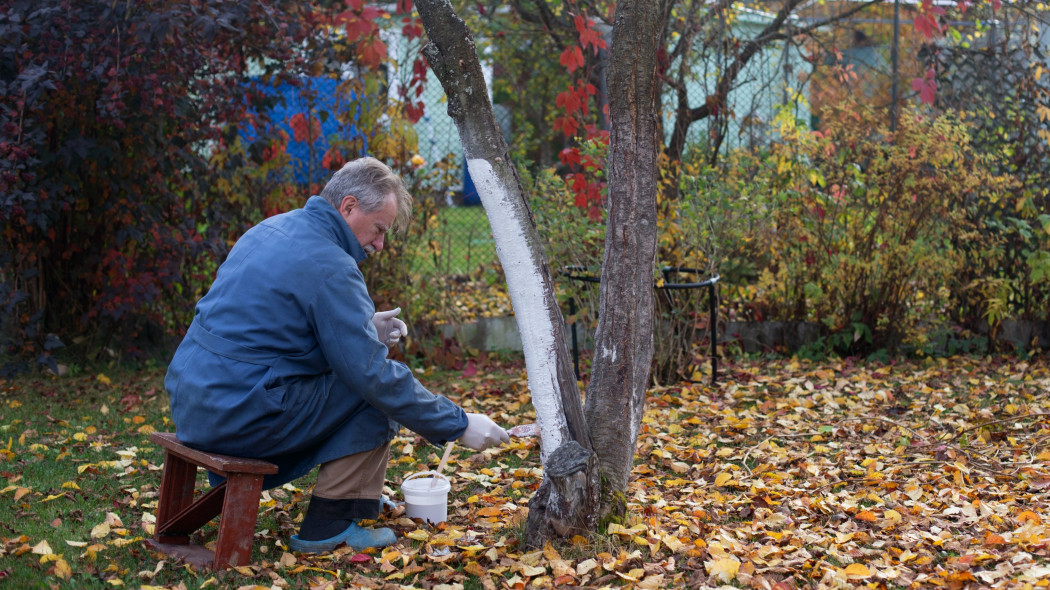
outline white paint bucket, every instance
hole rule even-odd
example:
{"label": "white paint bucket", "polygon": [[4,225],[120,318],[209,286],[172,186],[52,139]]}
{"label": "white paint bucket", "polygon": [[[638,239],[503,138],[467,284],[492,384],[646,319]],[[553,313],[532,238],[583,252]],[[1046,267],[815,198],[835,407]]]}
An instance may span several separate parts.
{"label": "white paint bucket", "polygon": [[402,483],[401,490],[405,499],[406,515],[410,518],[418,518],[436,524],[447,520],[448,493],[451,487],[447,477],[435,471],[427,471],[410,475]]}

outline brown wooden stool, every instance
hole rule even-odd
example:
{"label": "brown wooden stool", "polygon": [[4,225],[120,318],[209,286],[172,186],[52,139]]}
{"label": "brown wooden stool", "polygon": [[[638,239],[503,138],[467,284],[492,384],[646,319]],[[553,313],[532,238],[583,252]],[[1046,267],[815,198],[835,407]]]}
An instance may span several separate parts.
{"label": "brown wooden stool", "polygon": [[[166,449],[159,496],[154,537],[145,541],[151,549],[182,558],[194,565],[218,569],[249,564],[264,475],[277,473],[277,466],[266,461],[242,458],[198,451],[179,443],[174,433],[150,433],[150,440]],[[202,546],[191,543],[190,538],[192,534],[221,513],[214,552]],[[226,478],[224,482],[203,494],[195,502],[193,497],[198,467],[205,468]]]}

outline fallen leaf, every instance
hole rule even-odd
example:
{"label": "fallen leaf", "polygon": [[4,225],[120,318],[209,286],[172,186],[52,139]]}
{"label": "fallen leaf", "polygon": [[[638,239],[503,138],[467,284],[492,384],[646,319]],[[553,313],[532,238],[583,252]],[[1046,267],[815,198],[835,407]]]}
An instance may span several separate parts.
{"label": "fallen leaf", "polygon": [[728,583],[735,579],[740,568],[740,562],[735,558],[730,557],[711,561],[703,562],[709,575],[716,577],[724,583]]}

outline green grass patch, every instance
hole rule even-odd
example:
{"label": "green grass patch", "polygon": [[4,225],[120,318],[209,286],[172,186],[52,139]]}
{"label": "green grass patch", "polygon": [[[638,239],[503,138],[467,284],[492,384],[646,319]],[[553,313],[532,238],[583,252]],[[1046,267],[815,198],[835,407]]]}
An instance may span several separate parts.
{"label": "green grass patch", "polygon": [[437,222],[428,229],[420,242],[425,246],[425,252],[412,257],[412,272],[436,271],[451,275],[471,274],[481,265],[490,265],[498,260],[490,226],[484,208],[480,206],[462,206],[458,207],[443,207],[438,210]]}

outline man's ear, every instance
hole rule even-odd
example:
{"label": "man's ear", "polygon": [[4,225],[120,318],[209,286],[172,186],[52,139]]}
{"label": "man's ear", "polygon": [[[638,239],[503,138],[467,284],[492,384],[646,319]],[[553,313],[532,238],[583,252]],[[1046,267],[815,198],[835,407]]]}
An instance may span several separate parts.
{"label": "man's ear", "polygon": [[352,195],[347,195],[343,197],[340,203],[339,211],[343,216],[348,216],[353,209],[357,206],[358,202],[357,198]]}

